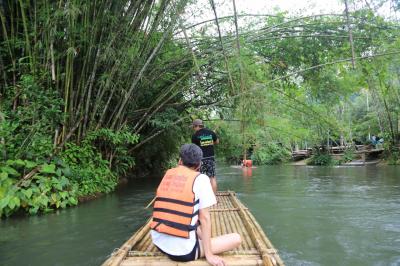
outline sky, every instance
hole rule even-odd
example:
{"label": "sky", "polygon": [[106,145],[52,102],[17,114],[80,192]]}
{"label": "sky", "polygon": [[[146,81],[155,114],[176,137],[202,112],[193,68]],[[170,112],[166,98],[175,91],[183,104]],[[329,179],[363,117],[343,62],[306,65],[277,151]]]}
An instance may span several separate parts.
{"label": "sky", "polygon": [[323,13],[335,11],[341,11],[345,8],[343,4],[336,0],[310,0],[306,1],[302,0],[236,0],[238,12],[242,11],[246,13],[262,12],[269,11],[273,11],[275,7],[283,11],[296,12],[301,10],[307,14],[314,13]]}
{"label": "sky", "polygon": [[[280,11],[286,11],[292,15],[298,15],[305,16],[315,14],[344,13],[344,4],[338,0],[235,0],[238,14],[268,14],[273,15]],[[209,1],[211,0],[198,0],[187,9],[184,16],[186,26],[193,25],[199,22],[214,19],[214,14]],[[229,16],[234,14],[232,0],[214,0],[218,16],[219,17]],[[260,17],[242,17],[239,21],[239,28],[241,28],[248,23],[249,23],[264,19]],[[220,22],[222,32],[231,31],[233,30],[233,25],[231,21]],[[200,26],[189,30],[192,31],[197,31],[201,30]],[[209,29],[206,31],[216,34],[216,29],[211,30]],[[214,25],[214,22],[211,22],[207,25]]]}
{"label": "sky", "polygon": [[[254,14],[274,14],[278,12],[278,10],[287,12],[292,15],[298,15],[305,16],[314,14],[343,13],[345,8],[344,0],[236,0],[237,13]],[[186,18],[187,24],[195,24],[193,23],[215,18],[209,3],[209,0],[197,0],[195,5],[196,11],[193,13],[197,15],[186,14]],[[214,0],[219,18],[220,17],[227,16],[233,14],[233,9],[232,0]],[[377,12],[381,15],[386,16],[390,13],[389,0],[388,3]],[[356,4],[350,4],[349,7],[350,12],[359,8],[361,6],[355,6]],[[365,1],[347,1],[350,2],[359,2],[357,3],[365,6]],[[368,0],[370,4],[375,2],[372,0]]]}

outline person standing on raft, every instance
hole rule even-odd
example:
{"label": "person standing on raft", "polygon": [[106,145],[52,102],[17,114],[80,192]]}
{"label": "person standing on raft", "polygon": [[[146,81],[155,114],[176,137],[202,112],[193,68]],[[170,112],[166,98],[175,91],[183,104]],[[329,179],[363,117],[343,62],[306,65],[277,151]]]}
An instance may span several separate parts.
{"label": "person standing on raft", "polygon": [[195,132],[192,136],[192,142],[201,148],[203,155],[200,172],[207,175],[210,179],[211,185],[215,194],[217,191],[217,185],[215,171],[214,145],[219,143],[219,140],[215,132],[204,127],[203,121],[199,119],[195,119],[192,123],[192,127]]}
{"label": "person standing on raft", "polygon": [[203,154],[201,149],[194,144],[184,144],[180,150],[180,159],[177,167],[168,170],[162,180],[158,188],[154,204],[153,215],[151,225],[151,235],[153,243],[159,250],[167,255],[170,259],[183,262],[195,260],[201,257],[205,257],[209,264],[216,266],[224,266],[225,262],[221,257],[214,255],[231,250],[239,246],[241,242],[241,238],[239,234],[233,233],[211,238],[211,220],[209,211],[209,207],[216,204],[216,197],[212,190],[211,185],[207,176],[198,172]]}

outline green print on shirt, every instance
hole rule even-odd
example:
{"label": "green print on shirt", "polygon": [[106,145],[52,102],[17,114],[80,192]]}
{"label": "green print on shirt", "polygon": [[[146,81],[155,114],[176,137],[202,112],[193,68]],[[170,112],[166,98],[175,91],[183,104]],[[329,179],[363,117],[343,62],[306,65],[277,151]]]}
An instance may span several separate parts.
{"label": "green print on shirt", "polygon": [[200,146],[204,147],[205,146],[213,145],[213,142],[212,135],[202,135],[204,136],[200,136]]}

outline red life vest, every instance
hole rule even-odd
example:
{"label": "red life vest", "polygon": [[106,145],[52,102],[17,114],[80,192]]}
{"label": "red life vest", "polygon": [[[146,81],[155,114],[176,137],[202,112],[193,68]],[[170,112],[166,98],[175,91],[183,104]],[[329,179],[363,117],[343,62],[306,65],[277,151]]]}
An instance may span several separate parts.
{"label": "red life vest", "polygon": [[199,173],[184,166],[177,166],[179,167],[168,170],[162,180],[157,190],[153,211],[153,219],[150,228],[159,232],[179,237],[188,238],[191,231],[196,229],[197,225],[191,225],[192,219],[194,216],[198,215],[198,209],[195,213],[194,208],[199,202],[199,200],[195,201],[195,195],[193,191],[194,182]]}

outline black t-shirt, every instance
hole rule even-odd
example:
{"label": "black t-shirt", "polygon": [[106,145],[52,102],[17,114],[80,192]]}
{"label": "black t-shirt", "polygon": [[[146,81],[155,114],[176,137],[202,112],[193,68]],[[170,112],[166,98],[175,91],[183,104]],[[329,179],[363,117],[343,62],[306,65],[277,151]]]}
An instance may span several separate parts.
{"label": "black t-shirt", "polygon": [[203,158],[211,157],[214,156],[214,142],[218,139],[216,134],[212,131],[206,128],[202,128],[194,133],[192,137],[192,143],[196,144],[197,145],[202,149],[203,153]]}

